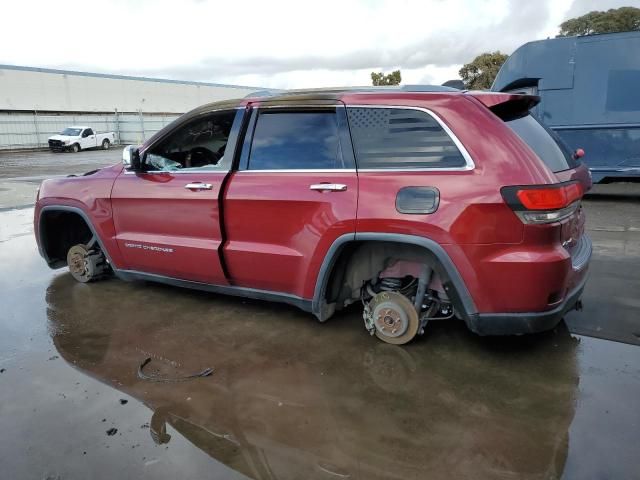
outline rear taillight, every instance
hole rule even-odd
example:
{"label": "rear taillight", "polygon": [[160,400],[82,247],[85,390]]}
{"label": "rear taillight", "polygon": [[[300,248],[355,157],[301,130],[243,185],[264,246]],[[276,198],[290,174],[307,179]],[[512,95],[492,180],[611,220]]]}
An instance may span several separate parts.
{"label": "rear taillight", "polygon": [[567,182],[562,184],[550,185],[520,186],[507,186],[500,190],[505,201],[514,211],[523,222],[529,224],[543,224],[559,222],[571,216],[579,206],[579,201],[584,193],[581,184],[577,182]]}

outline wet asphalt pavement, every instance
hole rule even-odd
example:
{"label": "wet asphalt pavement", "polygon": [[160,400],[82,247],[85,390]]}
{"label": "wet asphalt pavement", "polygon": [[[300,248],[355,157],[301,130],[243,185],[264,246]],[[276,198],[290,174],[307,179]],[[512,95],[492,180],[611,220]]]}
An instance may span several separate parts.
{"label": "wet asphalt pavement", "polygon": [[[114,151],[71,154],[30,154],[24,168],[12,166],[20,161],[0,153],[0,479],[188,479],[221,478],[293,479],[404,479],[417,478],[520,479],[640,479],[640,185],[611,185],[600,187],[584,202],[595,250],[583,311],[573,313],[554,332],[517,338],[482,338],[469,333],[461,322],[430,323],[427,334],[404,348],[383,344],[365,334],[357,308],[322,324],[291,307],[143,283],[126,283],[113,279],[91,284],[77,284],[65,270],[50,271],[37,253],[32,228],[34,177],[80,172],[117,161],[120,154]],[[157,380],[174,379],[213,367],[213,375],[180,382],[140,380],[137,369],[146,358],[152,358],[143,371]]]}
{"label": "wet asphalt pavement", "polygon": [[0,211],[21,206],[26,207],[33,204],[36,189],[42,180],[55,176],[65,176],[71,174],[79,174],[116,163],[122,158],[122,148],[116,146],[107,151],[97,150],[87,150],[76,154],[70,153],[55,153],[47,151],[35,152],[0,152]]}

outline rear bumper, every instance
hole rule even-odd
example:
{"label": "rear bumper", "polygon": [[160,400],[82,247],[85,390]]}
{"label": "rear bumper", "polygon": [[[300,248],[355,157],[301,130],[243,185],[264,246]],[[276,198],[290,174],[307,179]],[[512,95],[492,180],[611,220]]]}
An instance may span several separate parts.
{"label": "rear bumper", "polygon": [[471,330],[480,335],[516,335],[541,332],[554,328],[560,321],[567,312],[574,309],[583,292],[586,281],[586,276],[581,285],[575,289],[568,295],[563,303],[552,310],[543,312],[519,313],[501,313],[479,314],[468,323]]}
{"label": "rear bumper", "polygon": [[592,251],[591,240],[585,234],[584,239],[584,245],[572,260],[573,275],[576,281],[572,286],[570,291],[565,297],[563,301],[552,309],[539,312],[511,313],[495,313],[477,314],[467,320],[467,324],[472,331],[480,335],[516,335],[546,331],[555,327],[567,312],[575,309],[582,295],[587,279],[587,271]]}

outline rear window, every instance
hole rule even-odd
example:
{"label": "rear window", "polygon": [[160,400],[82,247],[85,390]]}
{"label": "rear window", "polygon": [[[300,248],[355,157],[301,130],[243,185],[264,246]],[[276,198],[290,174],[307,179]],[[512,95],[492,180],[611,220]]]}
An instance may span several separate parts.
{"label": "rear window", "polygon": [[429,114],[420,110],[400,108],[377,108],[349,107],[347,110],[349,123],[359,169],[403,169],[426,168],[456,168],[466,166],[466,160],[451,138],[438,122]]}
{"label": "rear window", "polygon": [[557,134],[550,129],[544,126],[532,115],[528,115],[509,120],[505,122],[536,154],[553,172],[558,172],[579,166],[579,161],[573,158],[573,154],[571,150]]}

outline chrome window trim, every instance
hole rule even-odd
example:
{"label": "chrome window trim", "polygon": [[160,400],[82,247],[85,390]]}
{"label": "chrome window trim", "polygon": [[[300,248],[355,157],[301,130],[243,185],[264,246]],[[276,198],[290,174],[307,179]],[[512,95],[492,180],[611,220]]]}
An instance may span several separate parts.
{"label": "chrome window trim", "polygon": [[[453,132],[436,113],[426,108],[422,107],[398,105],[346,104],[346,108],[357,108],[398,109],[422,111],[432,117],[441,127],[457,147],[466,162],[465,166],[459,167],[440,167],[404,168],[371,168],[363,169],[357,168],[358,172],[412,172],[435,171],[469,171],[475,169],[475,163],[471,156],[457,136]],[[356,165],[357,163],[357,154],[356,152]],[[354,151],[356,150],[354,144]]]}
{"label": "chrome window trim", "polygon": [[235,173],[245,173],[339,173],[356,173],[357,169],[346,168],[342,169],[274,169],[252,170],[240,170]]}
{"label": "chrome window trim", "polygon": [[293,103],[289,105],[285,103],[273,105],[266,105],[260,104],[256,102],[256,105],[251,105],[254,109],[258,110],[277,109],[282,109],[286,110],[291,109],[304,109],[311,108],[315,109],[322,108],[330,109],[341,108],[345,108],[345,105],[342,103],[337,103],[333,104],[329,103],[313,104],[303,103],[297,104]]}
{"label": "chrome window trim", "polygon": [[476,167],[466,165],[462,167],[434,167],[412,168],[378,168],[358,169],[358,172],[369,173],[398,172],[417,173],[423,172],[454,171],[471,171]]}
{"label": "chrome window trim", "polygon": [[[235,172],[239,174],[244,173],[321,173],[335,173],[339,172],[344,173],[356,173],[357,169],[266,169],[264,170],[239,170]],[[174,171],[154,171],[136,172],[125,169],[124,174],[128,175],[135,174],[208,174],[213,173],[226,175],[230,171],[226,170],[216,170],[182,171],[178,170]]]}
{"label": "chrome window trim", "polygon": [[199,170],[183,171],[179,170],[171,171],[161,171],[157,170],[151,171],[145,171],[139,172],[128,170],[125,167],[124,172],[125,175],[138,174],[194,174],[198,175],[215,173],[216,174],[226,174],[230,172],[230,170]]}

